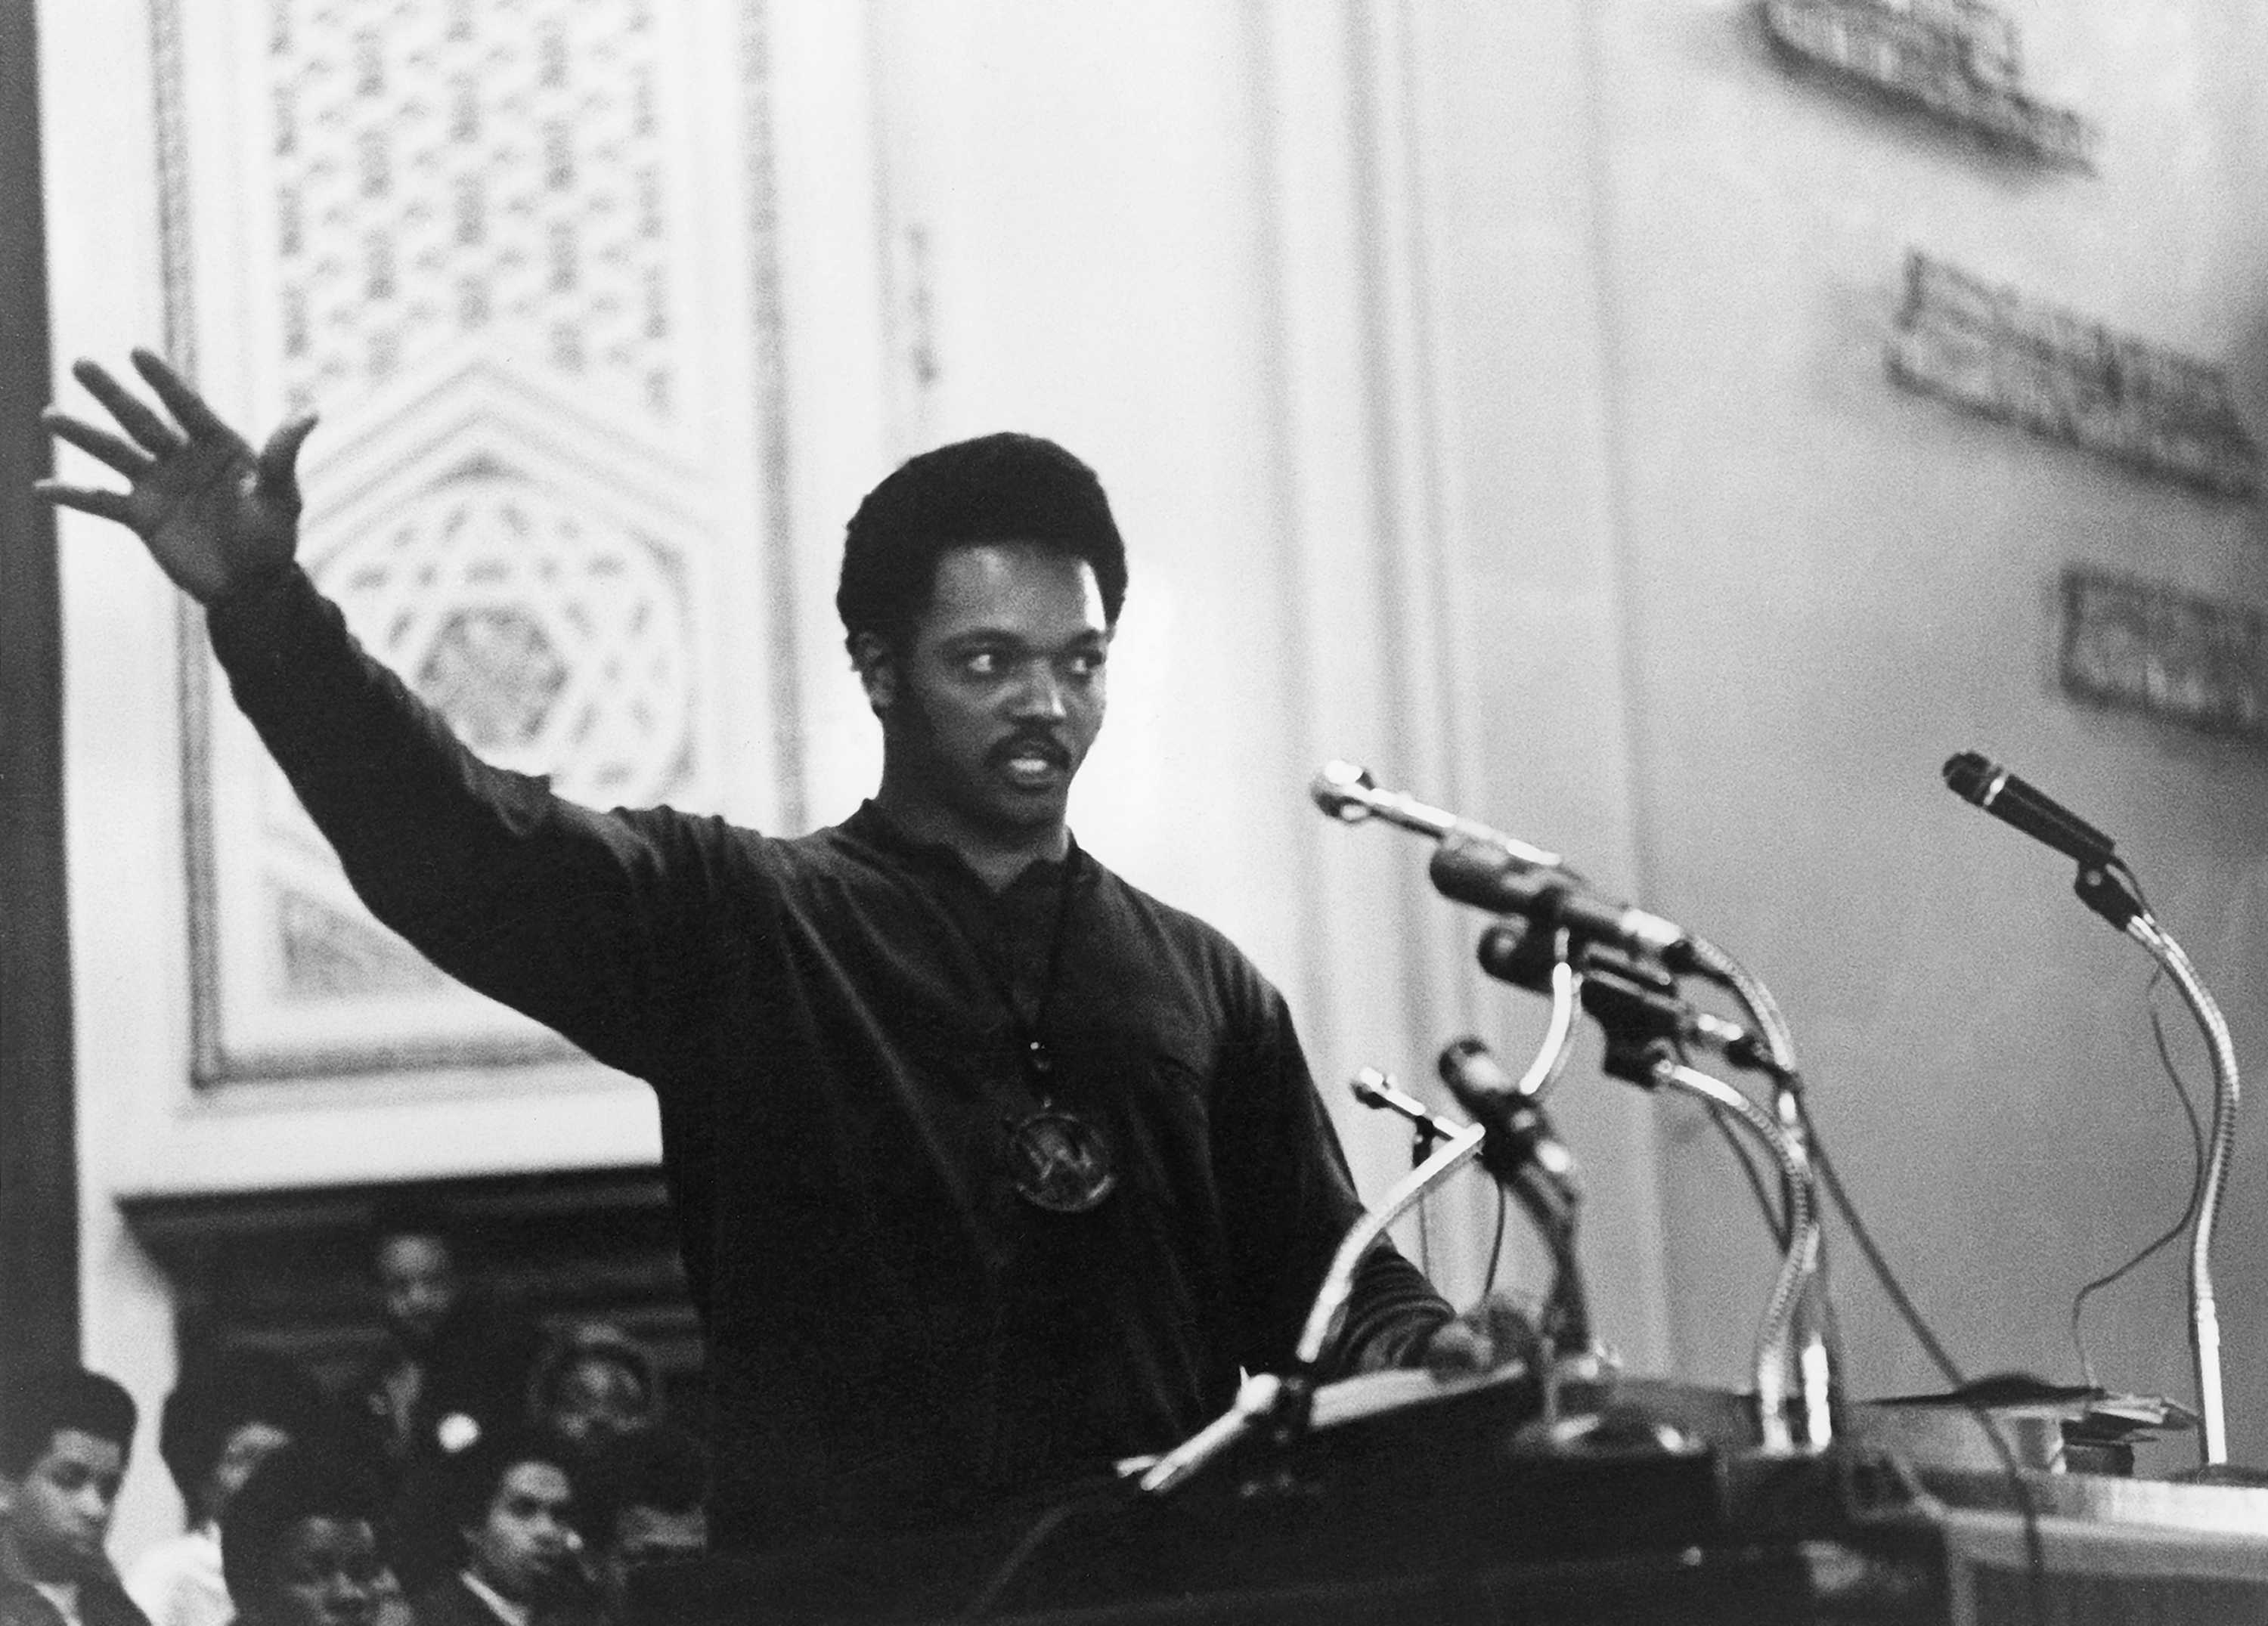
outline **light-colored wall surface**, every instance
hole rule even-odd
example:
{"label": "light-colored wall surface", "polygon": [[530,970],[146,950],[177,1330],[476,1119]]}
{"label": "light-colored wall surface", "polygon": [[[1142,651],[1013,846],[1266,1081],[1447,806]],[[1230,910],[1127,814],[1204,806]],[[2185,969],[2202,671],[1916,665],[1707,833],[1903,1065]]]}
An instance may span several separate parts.
{"label": "light-colored wall surface", "polygon": [[[2102,123],[2096,177],[2012,167],[1779,72],[1748,7],[1724,0],[1387,4],[1206,0],[1128,7],[777,0],[763,9],[772,53],[787,405],[784,489],[806,809],[831,821],[872,785],[873,733],[836,643],[830,603],[841,519],[895,459],[935,441],[1011,424],[1057,436],[1101,470],[1135,554],[1109,727],[1073,805],[1081,839],[1136,880],[1226,927],[1288,991],[1367,1193],[1380,1194],[1407,1155],[1395,1128],[1340,1104],[1346,1075],[1368,1062],[1422,1082],[1442,1041],[1473,1029],[1517,1056],[1541,1025],[1536,1003],[1484,985],[1468,961],[1478,920],[1432,896],[1414,837],[1329,826],[1307,805],[1306,777],[1328,755],[1568,852],[1596,880],[1722,941],[1773,986],[1796,1028],[1830,1148],[1916,1297],[1968,1366],[2075,1376],[2064,1328],[2071,1294],[2179,1212],[2188,1143],[2152,1052],[2141,959],[2070,898],[2068,866],[1947,795],[1938,764],[1970,746],[2003,759],[2116,835],[2231,1015],[2248,1060],[2262,1040],[2261,750],[2074,707],[2053,688],[2053,581],[2066,562],[2103,563],[2255,603],[2264,596],[2257,517],[1896,390],[1881,363],[1904,252],[1912,246],[2229,369],[2247,421],[2268,424],[2261,279],[2268,25],[2196,0],[2011,6],[2039,88]],[[88,1354],[155,1407],[171,1377],[166,1291],[117,1220],[117,1195],[585,1164],[654,1155],[652,1112],[637,1085],[571,1069],[192,1087],[172,600],[128,542],[66,521],[66,620]],[[1719,1143],[1688,1115],[1592,1076],[1592,1041],[1554,1104],[1590,1183],[1587,1252],[1604,1329],[1638,1370],[1741,1383],[1770,1262],[1761,1225]],[[42,11],[58,360],[152,338],[163,325],[145,9],[140,0],[73,0]],[[2243,1136],[2220,1256],[2235,1455],[2268,1458],[2259,1138]],[[2114,1387],[2188,1394],[2179,1265],[2164,1259],[2102,1301],[2090,1324],[2101,1376]],[[1859,1394],[1932,1387],[1935,1380],[1839,1235],[1835,1275]],[[1490,1207],[1475,1180],[1441,1205],[1424,1244],[1456,1293],[1476,1286]],[[147,1450],[120,1529],[122,1552],[166,1527],[171,1499]],[[2183,1018],[2163,997],[2177,1055],[2205,1077]]]}
{"label": "light-colored wall surface", "polygon": [[[2060,176],[1998,163],[1781,76],[1740,6],[1617,4],[1598,10],[1593,36],[1609,388],[1642,868],[1652,904],[1732,946],[1775,987],[1804,1042],[1822,1127],[1867,1217],[1952,1350],[1973,1372],[2015,1368],[2078,1380],[2066,1321],[2073,1292],[2179,1216],[2188,1188],[2189,1137],[2156,1062],[2144,996],[2149,962],[2071,897],[2072,865],[1958,803],[1938,782],[1943,759],[1970,747],[2004,761],[2120,839],[2167,927],[2193,952],[2251,1059],[2265,1037],[2259,904],[2268,762],[2259,747],[2080,708],[2056,692],[2053,597],[2062,565],[2095,563],[2255,605],[2267,588],[2257,506],[2213,500],[1890,387],[1880,363],[1905,249],[1918,246],[2127,333],[2225,365],[2246,421],[2268,423],[2261,133],[2268,125],[2268,26],[2216,6],[2006,7],[2025,33],[2036,90],[2100,121],[2099,173]],[[1683,1119],[1668,1139],[1671,1304],[1681,1365],[1697,1376],[1737,1372],[1747,1330],[1721,1310],[1753,1298],[1756,1232],[1719,1149]],[[2219,1255],[2235,1456],[2268,1452],[2262,1145],[2257,1122],[2242,1137]],[[2099,1376],[2113,1387],[2190,1394],[2179,1250],[2096,1302],[2088,1322]],[[1934,1387],[1937,1380],[1845,1244],[1837,1276],[1858,1394]],[[2202,1090],[2205,1059],[2168,990],[2174,1052]]]}

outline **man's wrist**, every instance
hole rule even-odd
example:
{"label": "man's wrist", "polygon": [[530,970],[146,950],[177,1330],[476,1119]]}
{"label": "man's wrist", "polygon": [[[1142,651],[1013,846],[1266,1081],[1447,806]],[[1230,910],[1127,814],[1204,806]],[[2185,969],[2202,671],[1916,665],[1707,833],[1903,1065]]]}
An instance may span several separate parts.
{"label": "man's wrist", "polygon": [[295,576],[301,573],[297,561],[289,562],[255,572],[229,585],[203,604],[208,614],[225,614],[273,600]]}
{"label": "man's wrist", "polygon": [[214,649],[232,678],[254,681],[279,673],[288,662],[289,649],[306,636],[304,602],[316,597],[313,584],[295,562],[239,583],[227,594],[205,604],[208,631]]}

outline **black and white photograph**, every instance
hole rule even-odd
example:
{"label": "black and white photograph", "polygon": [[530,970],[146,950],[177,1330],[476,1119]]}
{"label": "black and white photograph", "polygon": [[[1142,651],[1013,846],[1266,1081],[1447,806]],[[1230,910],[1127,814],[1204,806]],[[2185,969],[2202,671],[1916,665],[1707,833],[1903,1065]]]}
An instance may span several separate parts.
{"label": "black and white photograph", "polygon": [[2268,1043],[2268,11],[2210,0],[0,0],[0,1626],[1345,1626],[1784,1622],[2058,1626],[2268,1621],[2268,1137],[2242,1086]]}

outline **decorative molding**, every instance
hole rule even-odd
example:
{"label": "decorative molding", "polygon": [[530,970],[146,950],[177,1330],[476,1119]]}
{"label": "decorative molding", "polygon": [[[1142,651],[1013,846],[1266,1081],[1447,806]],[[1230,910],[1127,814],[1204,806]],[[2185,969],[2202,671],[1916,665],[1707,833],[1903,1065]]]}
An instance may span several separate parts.
{"label": "decorative molding", "polygon": [[2268,738],[2268,620],[2252,606],[2196,595],[2167,585],[2073,565],[2064,571],[2060,680],[2066,693],[2092,704],[2136,710],[2207,733]]}
{"label": "decorative molding", "polygon": [[652,1347],[670,1373],[687,1378],[700,1367],[700,1336],[679,1254],[675,1225],[660,1171],[644,1167],[605,1167],[423,1181],[189,1195],[127,1195],[117,1203],[130,1230],[166,1272],[175,1291],[180,1344],[254,1345],[284,1354],[334,1384],[344,1380],[375,1354],[382,1340],[365,1255],[369,1224],[379,1204],[407,1198],[446,1218],[462,1240],[480,1284],[550,1323],[607,1320]]}
{"label": "decorative molding", "polygon": [[1767,38],[1778,58],[1793,69],[1822,73],[1836,83],[1921,114],[1995,149],[2043,164],[2091,172],[2097,132],[2080,114],[2040,102],[2024,90],[2014,26],[1981,0],[1762,0],[1759,9]]}
{"label": "decorative molding", "polygon": [[770,673],[776,701],[774,736],[779,828],[782,833],[803,832],[809,825],[800,645],[793,536],[785,301],[780,255],[776,250],[780,227],[778,160],[774,131],[773,58],[766,0],[745,0],[740,11],[741,139],[747,173],[749,278],[764,532],[776,541],[769,555],[772,613],[769,623]]}
{"label": "decorative molding", "polygon": [[287,403],[294,410],[362,394],[419,358],[495,330],[517,349],[660,420],[677,416],[680,384],[668,269],[687,224],[672,217],[666,195],[657,33],[651,0],[615,0],[598,7],[562,0],[525,0],[521,4],[276,5],[267,55],[278,302]]}
{"label": "decorative molding", "polygon": [[[549,776],[578,800],[716,811],[768,771],[789,820],[801,820],[800,734],[789,545],[775,193],[762,0],[720,14],[632,0],[595,7],[571,0],[151,0],[168,350],[229,370],[208,383],[253,419],[320,404],[327,423],[308,460],[301,558],[360,637],[491,762]],[[551,1061],[573,1053],[561,1040],[446,980],[368,916],[248,728],[217,692],[200,615],[183,611],[181,680],[195,1076],[202,1082]],[[719,48],[737,52],[735,74],[713,87],[703,63]],[[704,191],[737,183],[743,207],[714,216]],[[727,722],[754,773],[725,763]]]}
{"label": "decorative molding", "polygon": [[1904,297],[1885,359],[1896,382],[1980,414],[2102,453],[2131,467],[2223,497],[2250,498],[2259,488],[2259,451],[2236,415],[2224,373],[2218,366],[2151,344],[1992,283],[1916,250],[1907,258]]}

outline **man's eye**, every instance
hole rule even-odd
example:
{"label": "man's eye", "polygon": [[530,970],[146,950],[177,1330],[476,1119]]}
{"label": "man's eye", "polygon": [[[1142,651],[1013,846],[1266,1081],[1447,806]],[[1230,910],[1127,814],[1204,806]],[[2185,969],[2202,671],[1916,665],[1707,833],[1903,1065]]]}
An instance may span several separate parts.
{"label": "man's eye", "polygon": [[1069,667],[1073,675],[1083,679],[1094,677],[1103,669],[1107,658],[1101,651],[1090,651],[1073,656],[1069,662]]}
{"label": "man's eye", "polygon": [[962,661],[963,669],[973,676],[991,676],[998,674],[1004,664],[1000,654],[994,651],[976,651],[964,655]]}

